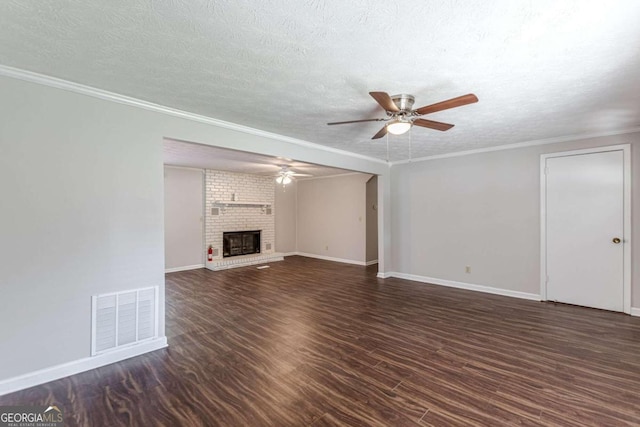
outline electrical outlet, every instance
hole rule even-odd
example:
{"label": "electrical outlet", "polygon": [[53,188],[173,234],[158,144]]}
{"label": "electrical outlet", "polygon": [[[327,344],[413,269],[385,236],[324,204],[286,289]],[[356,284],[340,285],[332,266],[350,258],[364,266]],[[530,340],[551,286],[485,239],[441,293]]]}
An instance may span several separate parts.
{"label": "electrical outlet", "polygon": [[471,267],[469,266],[465,266],[465,273],[470,274],[471,272]]}

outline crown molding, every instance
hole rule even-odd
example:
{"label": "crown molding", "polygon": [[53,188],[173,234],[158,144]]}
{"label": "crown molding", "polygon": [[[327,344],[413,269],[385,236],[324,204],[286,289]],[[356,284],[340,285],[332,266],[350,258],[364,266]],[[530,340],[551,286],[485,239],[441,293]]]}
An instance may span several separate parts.
{"label": "crown molding", "polygon": [[585,139],[635,133],[640,132],[640,126],[631,128],[605,132],[572,135],[552,138],[528,141],[510,144],[456,152],[397,161],[390,162],[390,166],[448,158],[464,156],[483,153],[506,150],[551,144],[564,142],[568,142]]}
{"label": "crown molding", "polygon": [[572,141],[591,138],[640,132],[640,127],[604,132],[571,135],[523,142],[443,154],[390,162],[385,160],[361,154],[335,148],[249,127],[169,107],[84,85],[37,73],[0,64],[0,76],[12,78],[51,87],[151,111],[231,130],[305,147],[390,166],[476,154]]}
{"label": "crown molding", "polygon": [[304,181],[313,180],[328,179],[342,177],[357,175],[369,175],[373,176],[374,174],[367,173],[361,172],[345,172],[347,173],[342,173],[330,175],[317,176],[316,178],[315,176],[309,177],[295,177],[296,182],[297,181]]}
{"label": "crown molding", "polygon": [[8,77],[72,92],[143,109],[214,126],[296,145],[373,162],[380,164],[389,165],[386,161],[381,159],[302,140],[241,125],[161,105],[92,87],[41,74],[0,64],[0,76]]}
{"label": "crown molding", "polygon": [[194,171],[198,171],[204,174],[205,173],[205,169],[196,167],[192,167],[175,165],[165,163],[163,166],[166,168],[177,169]]}

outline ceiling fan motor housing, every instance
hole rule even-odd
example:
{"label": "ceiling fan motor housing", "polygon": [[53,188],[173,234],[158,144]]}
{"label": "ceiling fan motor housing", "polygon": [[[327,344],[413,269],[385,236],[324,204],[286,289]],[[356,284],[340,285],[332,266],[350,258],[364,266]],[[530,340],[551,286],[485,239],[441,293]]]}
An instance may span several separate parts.
{"label": "ceiling fan motor housing", "polygon": [[401,94],[397,95],[390,96],[394,103],[400,111],[405,111],[407,112],[411,110],[415,101],[414,96],[407,94]]}

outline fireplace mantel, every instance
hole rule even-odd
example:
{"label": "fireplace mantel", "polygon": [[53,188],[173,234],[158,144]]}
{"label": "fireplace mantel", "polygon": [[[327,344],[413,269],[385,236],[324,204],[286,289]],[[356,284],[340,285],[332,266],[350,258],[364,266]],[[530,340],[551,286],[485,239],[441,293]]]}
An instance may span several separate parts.
{"label": "fireplace mantel", "polygon": [[225,207],[232,206],[247,206],[270,207],[272,203],[264,202],[250,202],[228,201],[218,201],[218,200],[213,202],[214,207],[215,206]]}
{"label": "fireplace mantel", "polygon": [[270,209],[272,204],[267,202],[250,202],[228,201],[214,201],[212,205],[212,209],[216,208],[220,209],[223,213],[226,212],[226,209],[232,207],[254,207],[261,208],[262,212],[266,212],[269,208]]}

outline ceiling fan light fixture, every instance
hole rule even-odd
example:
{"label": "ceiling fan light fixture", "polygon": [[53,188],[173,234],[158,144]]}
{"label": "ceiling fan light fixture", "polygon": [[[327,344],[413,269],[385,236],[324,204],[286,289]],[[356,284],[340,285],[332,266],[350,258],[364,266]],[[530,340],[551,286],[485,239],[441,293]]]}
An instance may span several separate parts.
{"label": "ceiling fan light fixture", "polygon": [[292,180],[288,175],[284,174],[282,175],[281,175],[276,178],[276,182],[279,184],[286,185],[290,184],[292,181]]}
{"label": "ceiling fan light fixture", "polygon": [[412,124],[409,120],[403,119],[396,119],[387,125],[387,131],[392,134],[396,135],[400,135],[406,133],[411,128]]}

